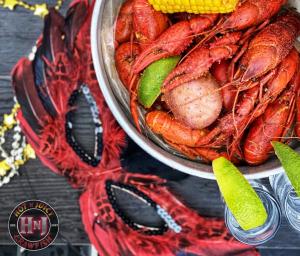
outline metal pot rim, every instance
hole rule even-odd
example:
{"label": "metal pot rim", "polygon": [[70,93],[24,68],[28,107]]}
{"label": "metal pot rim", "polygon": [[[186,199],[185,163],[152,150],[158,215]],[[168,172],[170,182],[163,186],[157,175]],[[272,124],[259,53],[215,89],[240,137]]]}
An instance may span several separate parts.
{"label": "metal pot rim", "polygon": [[[209,171],[205,171],[208,167],[208,165],[187,160],[177,156],[173,155],[161,148],[153,142],[145,137],[144,135],[140,134],[128,119],[126,115],[120,106],[120,104],[114,94],[110,85],[109,78],[106,73],[103,62],[101,44],[99,38],[99,29],[102,21],[101,19],[104,6],[105,0],[97,0],[95,3],[92,20],[91,29],[91,45],[93,61],[100,88],[109,107],[112,113],[122,128],[123,128],[130,138],[149,154],[158,160],[167,165],[182,172],[192,175],[207,179],[215,180],[211,167]],[[241,168],[247,179],[255,179],[264,178],[284,171],[277,160],[271,158],[267,164],[263,164],[259,166],[253,167],[246,166]],[[267,167],[269,162],[273,162],[276,161],[276,166]]]}

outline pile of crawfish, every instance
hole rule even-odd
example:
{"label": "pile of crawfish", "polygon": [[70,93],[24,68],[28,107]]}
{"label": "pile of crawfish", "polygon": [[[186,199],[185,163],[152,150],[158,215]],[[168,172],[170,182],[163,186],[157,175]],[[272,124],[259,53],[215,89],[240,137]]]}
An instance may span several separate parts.
{"label": "pile of crawfish", "polygon": [[[161,90],[162,94],[154,106],[147,110],[145,117],[146,124],[153,132],[159,135],[172,147],[192,159],[200,158],[208,162],[220,156],[224,156],[236,163],[246,162],[251,165],[257,165],[266,161],[272,153],[271,141],[275,140],[287,143],[293,138],[300,137],[300,79],[299,54],[294,45],[300,33],[300,16],[296,11],[287,7],[283,8],[287,0],[241,0],[235,11],[229,14],[204,14],[194,15],[183,13],[168,15],[154,10],[147,0],[126,0],[122,6],[116,21],[115,32],[116,51],[115,56],[116,66],[120,79],[129,91],[131,113],[137,128],[141,131],[138,115],[137,89],[140,76],[144,69],[155,61],[172,56],[181,56],[181,61],[164,81]],[[208,106],[199,106],[199,101],[206,97],[210,97]]]}

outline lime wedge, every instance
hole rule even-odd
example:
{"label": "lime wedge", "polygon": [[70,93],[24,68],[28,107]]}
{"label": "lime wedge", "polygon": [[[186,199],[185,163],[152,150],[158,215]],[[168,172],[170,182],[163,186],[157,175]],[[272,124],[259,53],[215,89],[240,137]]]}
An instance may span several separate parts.
{"label": "lime wedge", "polygon": [[179,55],[174,57],[171,57],[159,60],[153,63],[145,69],[142,75],[138,90],[138,97],[139,101],[144,107],[149,108],[152,106],[155,101],[159,96],[161,92],[161,86],[163,82],[167,76],[175,67],[180,59]]}
{"label": "lime wedge", "polygon": [[267,213],[265,208],[261,200],[255,191],[246,179],[238,169],[229,161],[225,157],[221,157],[213,161],[213,170],[217,180],[220,190],[227,205],[229,209],[243,230],[248,230],[259,227],[265,223],[267,219]]}
{"label": "lime wedge", "polygon": [[295,191],[300,198],[300,155],[295,151],[287,145],[284,144],[280,142],[272,141],[274,142],[270,142],[275,150],[275,152],[283,167]]}

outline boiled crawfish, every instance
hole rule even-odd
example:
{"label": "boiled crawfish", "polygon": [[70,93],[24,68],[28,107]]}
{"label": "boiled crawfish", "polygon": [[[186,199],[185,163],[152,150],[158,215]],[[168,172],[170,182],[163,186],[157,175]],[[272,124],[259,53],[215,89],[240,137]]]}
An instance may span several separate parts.
{"label": "boiled crawfish", "polygon": [[115,58],[116,66],[120,79],[127,89],[129,89],[130,85],[130,74],[132,67],[133,64],[140,52],[140,48],[138,44],[136,43],[127,42],[122,44],[116,49]]}
{"label": "boiled crawfish", "polygon": [[[139,73],[152,63],[162,58],[187,53],[178,65],[167,77],[163,83],[162,88],[163,97],[173,115],[152,109],[146,116],[146,123],[152,131],[162,136],[167,143],[179,151],[192,158],[199,156],[208,161],[222,155],[236,162],[236,158],[248,161],[244,148],[249,142],[250,134],[257,136],[253,131],[249,133],[249,127],[254,127],[254,123],[263,118],[273,115],[271,108],[281,109],[283,101],[287,104],[288,96],[297,95],[299,99],[298,87],[291,86],[299,69],[299,53],[292,47],[300,31],[300,20],[299,15],[290,10],[278,17],[271,20],[279,11],[287,0],[274,0],[270,1],[254,0],[246,0],[241,2],[236,10],[231,15],[181,15],[178,22],[170,26],[156,39],[142,49],[139,55],[135,55],[134,64],[130,63],[131,82],[129,88],[131,95],[130,105],[134,121],[139,129],[139,123],[137,113],[136,89],[138,85]],[[172,108],[173,104],[168,104],[169,94],[175,89],[200,78],[210,77],[211,72],[222,87],[218,90],[222,92],[224,109],[218,120],[208,127],[200,130],[192,127],[189,122],[180,122]],[[288,116],[277,116],[281,120],[285,120],[288,127],[292,124],[296,103],[295,97],[290,99],[290,107],[285,110]],[[278,136],[285,136],[287,129],[283,129]],[[296,131],[300,131],[300,125],[296,126]],[[271,133],[276,137],[274,128]],[[265,153],[270,149],[265,148]]]}
{"label": "boiled crawfish", "polygon": [[[300,22],[299,17],[294,14],[289,12],[289,13],[281,17],[278,21],[262,30],[251,42],[248,49],[242,59],[242,63],[247,63],[247,66],[242,64],[237,72],[241,78],[237,79],[234,84],[238,87],[242,86],[244,74],[251,74],[250,82],[246,85],[250,88],[254,88],[254,91],[260,91],[272,78],[275,79],[276,85],[279,89],[279,93],[286,86],[289,81],[288,79],[283,79],[276,71],[275,67],[286,58],[290,51],[288,51],[284,48],[292,49],[295,40],[300,28],[299,26]],[[231,124],[231,131],[234,126],[239,127],[246,117],[250,114],[252,109],[244,115],[244,118],[240,118],[239,114],[235,115],[235,111],[238,112],[238,110],[233,110],[232,117],[233,118],[225,117],[226,123]],[[218,134],[223,133],[224,129],[223,121],[221,120],[220,124],[204,139],[198,142],[201,146],[207,144]],[[273,98],[279,94],[273,88],[267,93],[265,98],[270,98],[274,92],[275,96]],[[297,63],[299,57],[294,52],[287,59],[292,58],[292,62]],[[296,69],[292,69],[291,75],[283,78],[291,78]],[[263,62],[260,58],[267,59],[271,56],[271,60]],[[261,47],[258,47],[252,42],[258,42]],[[287,27],[294,29],[290,31],[285,31]],[[260,77],[269,71],[272,71],[261,78]],[[282,20],[286,21],[286,25],[283,25]],[[282,36],[287,36],[287,42]],[[282,35],[281,38],[279,36],[280,30]],[[253,78],[258,79],[252,82]],[[251,104],[253,108],[256,104]],[[257,49],[254,53],[253,49]],[[231,120],[228,123],[227,119]],[[258,86],[261,89],[257,89]]]}
{"label": "boiled crawfish", "polygon": [[134,38],[139,43],[141,48],[145,47],[152,42],[168,27],[169,23],[168,17],[164,14],[160,12],[154,10],[147,0],[127,0],[122,6],[117,19],[116,23],[115,34],[115,38],[118,43],[126,42]]}
{"label": "boiled crawfish", "polygon": [[299,93],[300,79],[300,74],[299,70],[292,81],[291,80],[290,86],[276,101],[268,106],[264,114],[257,119],[255,121],[250,127],[250,129],[245,140],[244,149],[244,154],[246,162],[252,165],[257,165],[262,163],[269,158],[272,149],[271,141],[286,141],[285,137],[290,130],[291,126],[293,123],[295,116],[296,98],[296,94]]}
{"label": "boiled crawfish", "polygon": [[[144,50],[134,66],[134,73],[138,73],[154,61],[167,57],[181,54],[192,42],[195,37],[196,36],[203,33],[214,25],[220,16],[212,13],[211,15],[200,15],[187,21],[182,21],[175,24],[168,29],[155,41]],[[221,32],[232,30],[240,30],[257,25],[272,17],[273,15],[277,13],[286,0],[275,0],[271,1],[257,0],[247,0],[242,2],[238,8],[227,18],[223,17],[225,21],[221,20],[213,30],[212,35]]]}
{"label": "boiled crawfish", "polygon": [[207,130],[193,129],[189,127],[178,121],[165,112],[161,111],[151,111],[146,116],[146,122],[150,129],[155,133],[162,136],[169,144],[179,151],[191,158],[195,158],[199,156],[204,160],[208,161],[208,162],[220,156],[223,156],[229,158],[227,153],[225,151],[219,152],[211,148],[205,147],[197,147],[197,143],[199,139],[203,137],[207,134]]}
{"label": "boiled crawfish", "polygon": [[119,43],[121,43],[129,41],[132,35],[133,31],[133,0],[127,0],[121,7],[120,11],[119,12],[115,27],[115,40]]}
{"label": "boiled crawfish", "polygon": [[210,32],[207,36],[206,40],[210,38],[216,34],[228,32],[234,30],[242,30],[248,28],[252,29],[246,33],[252,32],[255,30],[255,26],[267,21],[273,16],[278,13],[280,9],[288,0],[272,0],[268,1],[260,0],[246,0],[240,2],[236,10],[232,14],[223,17],[219,23]]}
{"label": "boiled crawfish", "polygon": [[141,55],[137,58],[133,67],[133,73],[137,74],[147,67],[147,66],[156,61],[162,58],[179,55],[192,43],[194,37],[198,34],[209,28],[214,24],[218,17],[218,14],[212,14],[208,15],[200,15],[190,20],[184,21],[179,22],[173,25],[162,33],[156,40],[142,51]]}
{"label": "boiled crawfish", "polygon": [[265,28],[251,41],[247,50],[243,56],[239,67],[235,75],[235,79],[234,83],[238,89],[243,90],[254,86],[258,84],[258,79],[265,75],[274,75],[274,69],[289,53],[292,49],[295,41],[300,31],[300,16],[294,12],[289,11],[288,13],[278,18],[278,20]]}

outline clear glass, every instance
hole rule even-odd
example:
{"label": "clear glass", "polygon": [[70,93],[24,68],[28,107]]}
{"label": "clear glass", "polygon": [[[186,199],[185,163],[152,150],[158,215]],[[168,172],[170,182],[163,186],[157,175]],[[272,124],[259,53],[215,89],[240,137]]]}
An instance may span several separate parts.
{"label": "clear glass", "polygon": [[273,189],[275,194],[279,201],[282,209],[283,214],[285,215],[288,222],[296,231],[300,232],[300,199],[297,195],[290,182],[286,174],[285,173],[281,173],[281,174],[276,175],[269,178],[270,183]]}
{"label": "clear glass", "polygon": [[270,194],[266,187],[258,182],[250,182],[252,186],[258,195],[261,199],[266,209],[268,217],[265,223],[261,226],[254,229],[248,230],[247,231],[243,230],[237,222],[227,206],[225,206],[225,222],[227,227],[233,236],[238,240],[243,243],[251,245],[259,245],[264,243],[270,240],[274,237],[278,230],[281,223],[281,212],[280,207],[278,203],[274,197]]}

